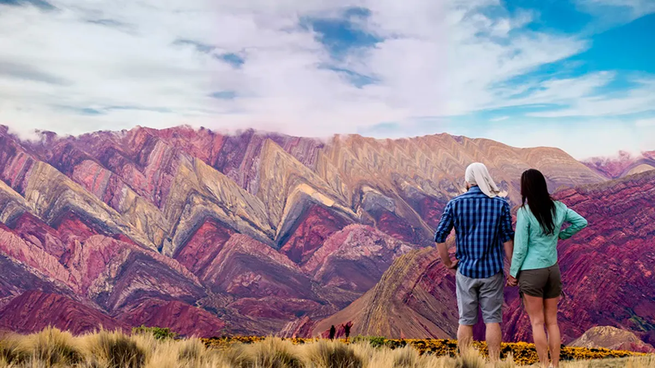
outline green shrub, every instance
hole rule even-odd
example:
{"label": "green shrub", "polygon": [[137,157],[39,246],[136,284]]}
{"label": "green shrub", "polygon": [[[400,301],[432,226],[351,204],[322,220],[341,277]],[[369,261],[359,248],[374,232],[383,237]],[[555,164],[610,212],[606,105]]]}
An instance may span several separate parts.
{"label": "green shrub", "polygon": [[168,339],[172,339],[177,338],[178,334],[170,330],[170,328],[151,327],[147,327],[143,325],[142,326],[133,328],[132,331],[133,334],[149,334],[155,337],[156,339],[161,340]]}
{"label": "green shrub", "polygon": [[361,336],[356,336],[352,339],[352,343],[365,342],[371,345],[372,347],[377,348],[383,347],[387,345],[388,340],[386,338],[378,336],[363,336],[359,335]]}

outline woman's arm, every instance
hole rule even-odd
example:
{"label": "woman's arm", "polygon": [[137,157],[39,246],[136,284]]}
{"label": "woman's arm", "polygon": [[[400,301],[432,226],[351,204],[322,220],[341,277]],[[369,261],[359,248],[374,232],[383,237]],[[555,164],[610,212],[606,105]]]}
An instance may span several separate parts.
{"label": "woman's arm", "polygon": [[529,236],[529,221],[526,217],[526,208],[520,208],[517,214],[517,221],[514,242],[514,249],[510,271],[510,275],[516,278],[527,255]]}
{"label": "woman's arm", "polygon": [[558,237],[563,240],[571,237],[580,231],[588,225],[587,220],[571,209],[567,208],[566,211],[565,219],[564,221],[572,224],[567,228],[561,231]]}

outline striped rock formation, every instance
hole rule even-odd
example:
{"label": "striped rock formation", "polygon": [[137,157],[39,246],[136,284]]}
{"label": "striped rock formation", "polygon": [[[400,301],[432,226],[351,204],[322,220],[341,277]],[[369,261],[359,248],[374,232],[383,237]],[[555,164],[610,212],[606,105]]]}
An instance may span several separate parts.
{"label": "striped rock formation", "polygon": [[[150,324],[176,328],[181,334],[276,333],[298,318],[322,319],[348,306],[375,285],[395,259],[412,250],[431,245],[432,234],[446,202],[462,190],[464,169],[472,160],[485,162],[513,203],[519,202],[519,177],[522,170],[534,166],[545,171],[553,188],[568,188],[582,184],[603,182],[605,178],[560,150],[548,148],[518,149],[488,140],[440,135],[398,140],[378,140],[356,136],[336,136],[326,140],[293,137],[249,131],[231,135],[182,127],[160,130],[138,127],[128,131],[91,133],[76,137],[62,137],[43,131],[38,141],[23,141],[0,126],[0,264],[0,307],[22,303],[23,317],[35,316],[26,326],[36,329],[49,323],[48,318],[40,318],[43,303],[59,303],[75,308],[80,305],[95,311],[88,316],[101,315],[121,327]],[[73,313],[61,313],[62,325],[77,332],[93,328],[92,322],[77,326]],[[0,329],[4,322],[16,317],[11,308],[0,313]],[[49,297],[34,297],[36,290]]]}

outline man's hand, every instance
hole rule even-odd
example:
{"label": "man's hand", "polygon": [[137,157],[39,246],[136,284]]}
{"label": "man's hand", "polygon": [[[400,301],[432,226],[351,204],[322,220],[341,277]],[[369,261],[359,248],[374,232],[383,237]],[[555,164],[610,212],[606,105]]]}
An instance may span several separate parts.
{"label": "man's hand", "polygon": [[454,262],[450,262],[449,266],[447,263],[446,266],[447,268],[452,270],[456,270],[458,266],[459,261],[457,258]]}
{"label": "man's hand", "polygon": [[518,285],[518,280],[514,277],[510,275],[508,275],[507,280],[507,285],[511,287],[514,287]]}
{"label": "man's hand", "polygon": [[452,261],[449,254],[445,243],[437,243],[437,247],[441,260],[445,267],[452,270],[456,270],[459,260]]}

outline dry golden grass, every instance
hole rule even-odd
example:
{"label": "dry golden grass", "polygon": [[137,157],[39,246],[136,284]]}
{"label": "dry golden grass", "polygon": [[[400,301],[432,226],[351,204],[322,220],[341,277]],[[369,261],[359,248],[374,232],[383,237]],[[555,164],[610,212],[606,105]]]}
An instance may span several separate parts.
{"label": "dry golden grass", "polygon": [[[127,335],[120,332],[101,331],[96,333],[78,336],[50,328],[31,335],[7,335],[0,338],[0,368],[56,368],[61,367],[96,368],[506,368],[517,367],[511,355],[504,361],[494,364],[489,363],[475,350],[468,351],[460,357],[439,356],[426,352],[422,354],[412,345],[393,348],[386,346],[375,347],[363,340],[350,344],[338,341],[314,340],[299,341],[268,338],[251,343],[231,343],[209,348],[201,339],[158,339],[148,334]],[[565,362],[563,368],[610,368],[617,367],[640,368],[655,368],[655,356],[641,356],[619,359],[611,359]]]}

